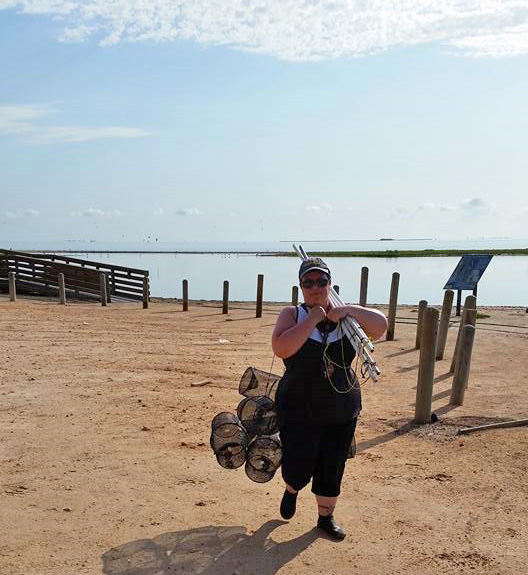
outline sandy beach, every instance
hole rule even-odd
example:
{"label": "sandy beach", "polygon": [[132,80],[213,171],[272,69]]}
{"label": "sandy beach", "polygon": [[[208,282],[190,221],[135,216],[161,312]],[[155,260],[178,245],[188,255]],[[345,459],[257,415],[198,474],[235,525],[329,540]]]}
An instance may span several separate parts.
{"label": "sandy beach", "polygon": [[[105,308],[93,303],[71,303],[65,307],[47,299],[20,298],[13,304],[0,294],[2,377],[0,381],[0,524],[0,575],[168,575],[172,573],[246,575],[436,574],[525,575],[528,562],[528,428],[502,429],[457,436],[460,427],[528,417],[528,315],[523,308],[479,308],[488,317],[478,320],[471,376],[463,407],[448,406],[452,378],[448,372],[456,335],[455,318],[449,332],[446,359],[436,363],[433,408],[440,421],[420,427],[412,425],[419,352],[414,350],[417,307],[399,308],[394,342],[378,341],[374,355],[383,373],[378,384],[367,383],[363,389],[363,410],[357,430],[358,455],[348,463],[336,517],[349,531],[343,543],[332,543],[315,530],[316,508],[308,488],[299,495],[298,514],[289,522],[281,521],[277,507],[283,490],[279,472],[268,484],[251,483],[242,470],[227,471],[218,465],[208,444],[211,418],[220,411],[234,410],[240,399],[237,382],[248,365],[281,374],[281,360],[273,361],[269,338],[281,305],[265,305],[263,317],[256,320],[253,304],[233,304],[227,316],[221,314],[221,304],[211,302],[194,303],[186,314],[177,302],[153,302],[147,311],[137,304],[112,304]],[[191,383],[208,378],[212,384],[192,388]]]}

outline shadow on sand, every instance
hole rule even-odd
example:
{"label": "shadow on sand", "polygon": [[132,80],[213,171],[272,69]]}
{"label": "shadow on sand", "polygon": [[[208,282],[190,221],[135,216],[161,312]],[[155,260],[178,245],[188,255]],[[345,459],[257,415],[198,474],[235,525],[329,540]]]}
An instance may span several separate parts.
{"label": "shadow on sand", "polygon": [[240,526],[208,526],[183,531],[164,533],[152,539],[142,539],[130,542],[111,549],[102,555],[103,566],[102,570],[105,575],[172,575],[176,574],[207,575],[275,575],[277,571],[312,544],[319,536],[315,528],[300,536],[287,542],[277,543],[268,537],[272,531],[286,522],[276,520],[272,520],[265,523],[252,535],[247,534],[245,528]]}

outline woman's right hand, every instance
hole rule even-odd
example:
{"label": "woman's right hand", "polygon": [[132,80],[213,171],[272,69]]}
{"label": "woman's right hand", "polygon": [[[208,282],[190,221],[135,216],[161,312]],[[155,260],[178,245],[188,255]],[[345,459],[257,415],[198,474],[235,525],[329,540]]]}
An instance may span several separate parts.
{"label": "woman's right hand", "polygon": [[314,306],[309,309],[308,318],[309,320],[313,321],[313,324],[316,325],[320,322],[325,320],[326,318],[326,313],[323,307],[321,306],[315,305],[317,306]]}

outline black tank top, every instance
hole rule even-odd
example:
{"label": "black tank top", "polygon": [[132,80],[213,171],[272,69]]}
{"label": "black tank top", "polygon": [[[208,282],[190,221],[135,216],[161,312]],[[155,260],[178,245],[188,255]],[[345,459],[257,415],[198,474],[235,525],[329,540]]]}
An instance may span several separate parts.
{"label": "black tank top", "polygon": [[[327,321],[327,325],[318,324],[301,348],[293,355],[283,360],[286,370],[277,388],[276,399],[280,425],[290,422],[308,422],[320,424],[336,424],[348,422],[358,416],[361,410],[361,393],[357,379],[351,367],[347,369],[339,366],[350,366],[355,356],[355,352],[349,340],[335,324]],[[296,309],[297,324],[305,320],[308,314],[307,307],[303,304]],[[327,370],[324,359],[325,348],[327,357],[335,364]],[[353,383],[353,388],[344,394],[337,391],[347,391]]]}

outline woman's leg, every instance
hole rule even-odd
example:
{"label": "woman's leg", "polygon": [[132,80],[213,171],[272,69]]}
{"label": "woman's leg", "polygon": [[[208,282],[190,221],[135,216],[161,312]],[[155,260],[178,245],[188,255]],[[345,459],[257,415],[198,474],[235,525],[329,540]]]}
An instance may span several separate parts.
{"label": "woman's leg", "polygon": [[320,427],[296,423],[291,425],[284,425],[280,430],[280,434],[283,452],[281,468],[282,476],[285,483],[285,491],[281,500],[280,509],[281,516],[285,519],[290,519],[295,515],[297,493],[311,481],[319,449]]}
{"label": "woman's leg", "polygon": [[324,496],[316,495],[317,506],[318,508],[318,512],[320,516],[332,516],[337,502],[337,496],[333,497],[328,497]]}
{"label": "woman's leg", "polygon": [[312,482],[312,490],[316,497],[319,517],[317,525],[335,539],[340,540],[346,536],[345,531],[334,521],[333,514],[340,491],[342,479],[349,448],[355,431],[356,420],[343,424],[326,426],[321,440],[319,453]]}

